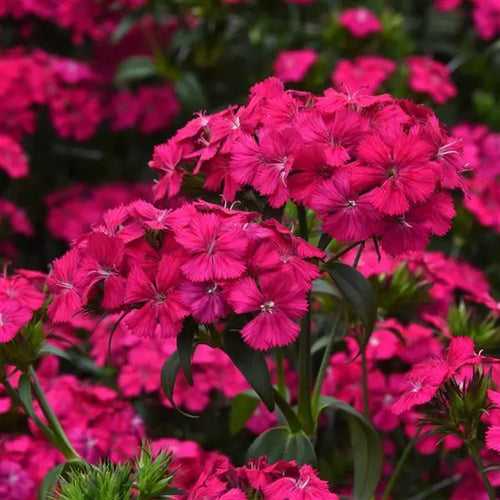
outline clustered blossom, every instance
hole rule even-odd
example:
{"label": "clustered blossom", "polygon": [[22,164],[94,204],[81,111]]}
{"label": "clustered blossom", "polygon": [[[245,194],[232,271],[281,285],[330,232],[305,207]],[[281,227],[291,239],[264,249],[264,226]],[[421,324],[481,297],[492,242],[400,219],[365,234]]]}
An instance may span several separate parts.
{"label": "clustered blossom", "polygon": [[323,225],[323,231],[343,242],[354,242],[371,238],[379,238],[383,248],[393,255],[425,247],[432,234],[443,235],[448,231],[454,211],[450,190],[462,186],[461,177],[464,167],[461,154],[461,145],[449,135],[429,109],[385,95],[371,96],[360,90],[354,92],[329,89],[319,98],[307,92],[285,91],[279,79],[271,78],[253,86],[247,106],[229,108],[213,115],[200,114],[166,142],[156,147],[150,166],[162,175],[154,187],[155,200],[170,199],[180,193],[184,175],[202,173],[205,179],[204,188],[221,192],[227,201],[233,201],[245,186],[250,186],[276,208],[282,207],[290,199],[316,211]]}
{"label": "clustered blossom", "polygon": [[80,314],[98,299],[100,307],[108,312],[125,312],[121,323],[125,329],[140,336],[176,337],[182,328],[183,320],[189,316],[204,324],[216,324],[231,319],[233,314],[250,314],[242,332],[243,339],[255,349],[263,350],[288,344],[296,339],[299,332],[298,321],[307,311],[306,295],[318,273],[317,266],[306,259],[323,257],[323,252],[294,236],[283,226],[273,220],[258,222],[257,214],[224,208],[203,202],[187,204],[176,210],[161,210],[142,200],[109,211],[103,218],[104,223],[80,238],[69,252],[54,262],[46,284],[53,297],[48,314],[55,323],[70,322],[74,315]]}
{"label": "clustered blossom", "polygon": [[291,500],[337,500],[339,496],[329,491],[327,482],[319,479],[315,470],[309,465],[298,466],[294,461],[287,462],[281,461],[269,465],[265,459],[255,460],[242,467],[235,467],[224,457],[216,456],[207,461],[196,483],[189,492],[187,500],[219,499],[224,500],[247,500],[257,493],[261,493],[265,499],[272,500],[286,499]]}

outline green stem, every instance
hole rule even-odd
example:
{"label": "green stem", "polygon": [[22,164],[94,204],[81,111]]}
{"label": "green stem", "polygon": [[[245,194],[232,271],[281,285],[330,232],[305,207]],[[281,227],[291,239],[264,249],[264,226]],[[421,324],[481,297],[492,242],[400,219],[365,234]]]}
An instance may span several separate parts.
{"label": "green stem", "polygon": [[310,324],[311,316],[309,310],[303,319],[301,331],[299,339],[299,358],[298,362],[299,370],[299,383],[298,406],[299,417],[302,422],[303,427],[307,435],[312,434],[314,426],[312,415],[311,400],[312,375],[311,370],[311,339]]}
{"label": "green stem", "polygon": [[67,460],[77,460],[81,461],[81,457],[71,444],[64,431],[58,419],[47,400],[35,371],[31,365],[28,370],[35,398],[36,398],[54,436],[55,444],[57,448],[61,451]]}
{"label": "green stem", "polygon": [[276,404],[282,413],[285,418],[292,433],[297,433],[302,429],[302,425],[297,416],[286,400],[282,397],[280,393],[275,389],[274,391]]}
{"label": "green stem", "polygon": [[473,461],[480,476],[484,486],[488,495],[489,500],[495,500],[496,498],[495,490],[491,484],[489,480],[483,464],[478,451],[478,446],[475,440],[467,443],[467,449],[471,458]]}
{"label": "green stem", "polygon": [[301,237],[305,240],[308,241],[309,234],[307,220],[307,213],[305,208],[301,205],[297,205],[297,211],[299,222],[299,229]]}
{"label": "green stem", "polygon": [[391,492],[395,485],[399,477],[405,463],[411,451],[415,444],[418,440],[420,435],[421,429],[419,428],[416,435],[410,440],[404,449],[389,480],[382,496],[382,500],[388,500]]}
{"label": "green stem", "polygon": [[[311,310],[310,312],[311,299],[309,295],[308,300],[309,307],[307,314],[302,320],[301,331],[299,339],[299,357],[298,361],[299,375],[298,414],[306,434],[311,435],[314,428],[311,405],[312,372],[311,365]],[[309,234],[306,209],[301,205],[297,205],[300,235],[307,242]]]}
{"label": "green stem", "polygon": [[278,348],[275,352],[276,367],[277,373],[277,390],[280,395],[284,398],[286,398],[286,386],[284,368],[284,358],[282,349]]}
{"label": "green stem", "polygon": [[313,415],[316,415],[318,408],[322,385],[330,362],[330,357],[335,343],[342,331],[341,324],[341,317],[340,313],[334,314],[333,325],[329,337],[329,341],[326,347],[316,379],[313,391],[312,400]]}
{"label": "green stem", "polygon": [[368,371],[366,353],[366,346],[363,346],[361,352],[361,359],[362,377],[361,381],[362,385],[363,412],[366,418],[370,419],[369,404],[369,399],[368,376]]}

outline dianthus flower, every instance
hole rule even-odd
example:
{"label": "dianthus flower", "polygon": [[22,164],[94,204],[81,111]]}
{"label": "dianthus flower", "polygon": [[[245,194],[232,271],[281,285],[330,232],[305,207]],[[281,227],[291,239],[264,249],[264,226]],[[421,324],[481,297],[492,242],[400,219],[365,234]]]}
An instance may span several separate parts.
{"label": "dianthus flower", "polygon": [[341,26],[349,30],[352,35],[358,38],[363,38],[382,30],[382,26],[378,18],[368,9],[364,7],[345,9],[341,14],[339,19]]}
{"label": "dianthus flower", "polygon": [[417,92],[428,94],[436,103],[441,104],[446,102],[457,95],[457,89],[451,79],[451,72],[445,65],[426,56],[413,56],[407,59],[409,70],[409,84],[411,89]]}
{"label": "dianthus flower", "polygon": [[352,60],[341,59],[337,64],[331,76],[332,83],[338,88],[347,88],[354,92],[359,89],[363,89],[370,93],[374,93],[390,76],[396,70],[396,64],[392,61],[383,57],[377,56],[360,56]]}
{"label": "dianthus flower", "polygon": [[315,63],[318,57],[317,53],[312,49],[303,49],[303,50],[282,51],[278,55],[274,63],[274,74],[284,82],[298,82],[302,81],[312,65]]}
{"label": "dianthus flower", "polygon": [[[449,190],[464,187],[463,174],[462,142],[451,137],[428,108],[397,100],[388,95],[369,95],[364,89],[344,90],[327,89],[323,95],[318,97],[306,92],[285,91],[281,80],[270,78],[252,87],[247,105],[240,107],[232,107],[212,115],[199,114],[164,144],[156,146],[150,166],[161,173],[154,189],[156,201],[173,200],[183,193],[184,182],[189,175],[203,175],[206,189],[222,192],[226,201],[247,198],[249,188],[253,189],[274,208],[280,208],[290,200],[316,210],[325,232],[338,240],[348,243],[376,237],[387,251],[393,255],[424,248],[432,234],[443,235],[449,228],[455,212]],[[226,270],[237,277],[240,271],[231,264]],[[208,265],[206,279],[218,280]]]}
{"label": "dianthus flower", "polygon": [[[144,201],[138,201],[117,210],[112,210],[104,215],[105,224],[82,236],[67,254],[55,261],[48,279],[49,291],[54,294],[48,314],[54,323],[67,323],[90,307],[124,314],[120,324],[126,330],[140,336],[175,337],[180,332],[184,318],[191,315],[195,320],[214,325],[222,320],[230,321],[236,315],[252,313],[242,331],[243,338],[254,348],[265,349],[288,344],[297,338],[299,327],[297,321],[305,314],[307,307],[305,298],[313,280],[319,276],[317,266],[307,259],[323,259],[323,252],[292,235],[288,229],[275,222],[258,223],[257,213],[234,210],[202,202],[187,204],[176,210],[160,210]],[[294,286],[282,278],[286,272]]]}

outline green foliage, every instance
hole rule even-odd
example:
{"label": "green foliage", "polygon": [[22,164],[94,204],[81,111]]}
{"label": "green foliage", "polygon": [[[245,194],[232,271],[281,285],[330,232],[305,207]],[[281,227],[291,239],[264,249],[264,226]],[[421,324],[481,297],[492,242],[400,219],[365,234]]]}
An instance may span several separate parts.
{"label": "green foliage", "polygon": [[464,336],[471,337],[474,341],[475,345],[481,348],[500,348],[500,326],[497,318],[490,313],[483,317],[478,313],[466,306],[464,302],[460,302],[459,304],[451,307],[448,312],[448,325],[453,336]]}
{"label": "green foliage", "polygon": [[59,486],[56,493],[52,495],[53,500],[154,500],[167,499],[181,492],[171,486],[174,476],[169,470],[171,462],[171,455],[162,452],[154,456],[149,445],[145,443],[142,447],[141,454],[134,464],[113,464],[104,462],[96,466],[90,465],[75,467],[65,467],[64,473],[61,469],[55,469],[56,476],[52,473],[51,482],[59,476]]}
{"label": "green foliage", "polygon": [[130,466],[126,464],[116,465],[108,463],[103,463],[98,466],[91,466],[87,469],[83,470],[74,470],[69,472],[60,479],[60,487],[59,492],[54,495],[54,500],[109,500],[113,499],[128,500],[132,499],[132,490],[133,482]]}
{"label": "green foliage", "polygon": [[140,456],[136,463],[135,486],[139,493],[138,500],[152,500],[166,497],[174,492],[171,487],[174,475],[168,471],[171,463],[171,455],[161,452],[154,458],[150,446],[145,443],[142,448]]}
{"label": "green foliage", "polygon": [[411,273],[406,264],[399,265],[391,276],[379,275],[374,281],[374,285],[377,291],[378,303],[383,316],[388,316],[397,318],[403,321],[408,320],[413,317],[416,311],[429,300],[428,292],[430,285],[427,281],[417,274]]}

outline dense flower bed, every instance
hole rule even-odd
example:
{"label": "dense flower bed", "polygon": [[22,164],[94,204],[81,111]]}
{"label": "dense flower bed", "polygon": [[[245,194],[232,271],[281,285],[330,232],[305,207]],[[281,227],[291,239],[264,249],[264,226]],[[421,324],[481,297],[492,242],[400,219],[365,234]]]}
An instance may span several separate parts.
{"label": "dense flower bed", "polygon": [[381,498],[479,500],[498,498],[500,457],[500,267],[497,262],[500,226],[500,4],[495,0],[377,1],[279,0],[150,1],[146,0],[0,0],[0,261],[0,498],[7,500],[107,498],[266,499]]}

